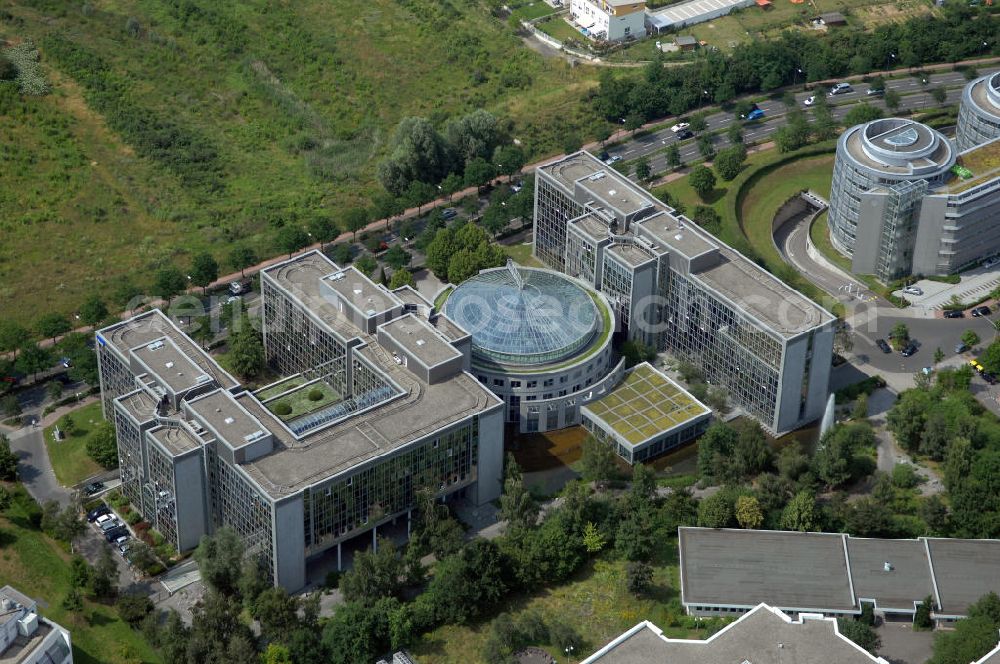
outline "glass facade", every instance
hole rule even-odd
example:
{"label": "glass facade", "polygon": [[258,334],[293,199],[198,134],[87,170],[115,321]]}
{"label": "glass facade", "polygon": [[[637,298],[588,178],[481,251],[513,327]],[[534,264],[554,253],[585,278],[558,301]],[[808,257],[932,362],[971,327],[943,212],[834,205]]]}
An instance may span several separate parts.
{"label": "glass facade", "polygon": [[214,527],[229,526],[236,532],[244,543],[246,556],[258,558],[268,578],[273,581],[275,577],[273,549],[272,506],[267,497],[259,491],[232,465],[216,453],[212,445],[204,447],[208,467],[210,494],[210,510]]}
{"label": "glass facade", "polygon": [[144,473],[142,431],[123,413],[118,408],[112,409],[116,430],[121,484],[120,488],[123,494],[132,505],[142,508],[141,484]]}
{"label": "glass facade", "polygon": [[[565,270],[564,262],[567,234],[567,221],[583,214],[583,207],[550,183],[548,186],[536,186],[535,195],[534,239],[536,255],[546,264],[556,269]],[[538,180],[546,176],[540,175]]]}
{"label": "glass facade", "polygon": [[303,496],[307,555],[319,552],[388,516],[400,514],[413,506],[414,490],[428,486],[441,493],[447,493],[474,482],[477,476],[476,460],[478,456],[479,422],[476,416],[471,422],[399,453],[374,466],[326,485],[305,490]]}
{"label": "glass facade", "polygon": [[991,141],[1000,136],[1000,75],[993,74],[974,81],[965,87],[957,120],[956,142],[958,151],[961,152]]}
{"label": "glass facade", "polygon": [[177,522],[175,494],[174,460],[155,445],[148,445],[149,459],[149,469],[148,480],[144,487],[144,510],[151,508],[144,516],[176,549],[181,550],[177,533]]}

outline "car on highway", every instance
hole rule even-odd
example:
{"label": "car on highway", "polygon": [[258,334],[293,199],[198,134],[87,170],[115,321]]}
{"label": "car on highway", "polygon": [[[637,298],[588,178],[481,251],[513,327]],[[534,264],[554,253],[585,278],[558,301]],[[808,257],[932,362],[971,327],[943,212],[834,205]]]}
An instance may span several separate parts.
{"label": "car on highway", "polygon": [[924,294],[921,288],[914,286],[908,286],[903,289],[904,293],[918,296],[922,296]]}
{"label": "car on highway", "polygon": [[946,310],[943,315],[945,319],[946,318],[952,319],[957,318],[964,318],[964,312],[961,310]]}
{"label": "car on highway", "polygon": [[973,317],[981,317],[990,315],[991,309],[987,305],[983,305],[975,308],[971,312]]}
{"label": "car on highway", "polygon": [[909,357],[913,355],[917,352],[918,348],[913,342],[909,342],[902,350],[901,353],[904,357]]}
{"label": "car on highway", "polygon": [[969,350],[969,346],[963,342],[959,342],[955,347],[955,353],[960,354]]}
{"label": "car on highway", "polygon": [[616,163],[622,159],[622,155],[611,155],[607,161],[606,162],[607,165],[612,165]]}
{"label": "car on highway", "polygon": [[813,95],[808,97],[803,102],[805,106],[813,106],[816,101],[816,97],[817,96]]}
{"label": "car on highway", "polygon": [[984,268],[990,268],[1000,263],[1000,256],[993,256],[983,261],[981,265]]}
{"label": "car on highway", "polygon": [[73,365],[71,357],[62,357],[59,361],[60,365],[65,368],[71,368]]}
{"label": "car on highway", "polygon": [[441,219],[448,220],[453,219],[457,215],[457,211],[453,208],[445,208],[441,214]]}
{"label": "car on highway", "polygon": [[759,108],[755,108],[745,115],[745,120],[750,121],[756,120],[764,117],[765,115],[764,111]]}
{"label": "car on highway", "polygon": [[690,127],[690,123],[686,122],[680,122],[670,127],[672,133],[677,133]]}
{"label": "car on highway", "polygon": [[687,129],[683,129],[676,134],[677,140],[683,140],[687,139],[692,138],[694,134],[691,130]]}
{"label": "car on highway", "polygon": [[887,354],[892,352],[892,350],[888,343],[883,339],[877,339],[876,344],[882,352]]}
{"label": "car on highway", "polygon": [[884,95],[886,89],[882,88],[876,88],[872,87],[866,91],[866,95],[871,96]]}
{"label": "car on highway", "polygon": [[87,520],[92,523],[96,521],[101,517],[110,514],[111,512],[110,508],[106,504],[102,504],[87,512]]}
{"label": "car on highway", "polygon": [[604,162],[611,157],[607,151],[603,151],[598,155],[598,159],[599,159],[603,162]]}
{"label": "car on highway", "polygon": [[84,490],[87,496],[91,496],[97,494],[105,489],[105,483],[98,481],[96,481],[85,485]]}
{"label": "car on highway", "polygon": [[231,295],[241,295],[250,292],[252,285],[250,280],[240,280],[229,283],[228,290]]}
{"label": "car on highway", "polygon": [[848,83],[838,83],[833,86],[828,94],[828,96],[832,97],[840,94],[844,94],[852,92],[853,90],[852,86]]}

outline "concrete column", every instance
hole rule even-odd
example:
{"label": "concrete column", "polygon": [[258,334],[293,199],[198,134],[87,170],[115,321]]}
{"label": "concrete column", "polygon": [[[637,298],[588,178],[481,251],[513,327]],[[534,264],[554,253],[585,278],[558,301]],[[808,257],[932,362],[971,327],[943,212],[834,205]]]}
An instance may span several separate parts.
{"label": "concrete column", "polygon": [[342,543],[337,543],[337,570],[338,572],[342,571]]}
{"label": "concrete column", "polygon": [[377,526],[374,526],[372,530],[372,551],[375,552],[377,551]]}
{"label": "concrete column", "polygon": [[410,510],[407,510],[407,539],[409,539],[411,534],[411,517],[412,509],[408,509]]}

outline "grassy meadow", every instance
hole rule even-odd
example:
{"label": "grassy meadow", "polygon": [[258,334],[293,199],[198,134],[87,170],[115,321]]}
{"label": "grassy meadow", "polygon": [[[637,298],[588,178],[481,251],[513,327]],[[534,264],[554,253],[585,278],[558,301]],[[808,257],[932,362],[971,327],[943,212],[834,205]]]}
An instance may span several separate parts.
{"label": "grassy meadow", "polygon": [[[317,214],[338,218],[344,208],[368,203],[374,190],[377,161],[387,152],[394,127],[403,116],[424,115],[437,123],[482,107],[508,120],[510,131],[534,158],[557,152],[568,127],[587,135],[600,123],[581,98],[596,84],[596,71],[534,54],[483,2],[448,0],[361,0],[278,2],[271,0],[92,0],[84,4],[49,0],[13,0],[0,11],[0,39],[13,43],[33,39],[52,92],[42,97],[22,97],[14,84],[0,84],[0,114],[12,120],[0,143],[0,312],[28,324],[43,310],[72,313],[86,294],[105,291],[116,277],[129,274],[141,286],[148,285],[153,271],[168,260],[186,270],[192,253],[207,249],[222,263],[235,243],[252,246],[261,256],[274,255],[273,231],[285,223],[305,224]],[[159,145],[164,140],[183,147],[185,160]]]}

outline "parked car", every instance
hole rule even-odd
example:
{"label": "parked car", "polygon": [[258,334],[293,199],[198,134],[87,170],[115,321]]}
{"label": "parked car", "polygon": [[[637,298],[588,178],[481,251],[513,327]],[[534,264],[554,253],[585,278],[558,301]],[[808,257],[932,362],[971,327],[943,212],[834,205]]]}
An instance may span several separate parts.
{"label": "parked car", "polygon": [[964,342],[959,342],[955,347],[955,353],[960,354],[965,352],[969,350],[969,348]]}
{"label": "parked car", "polygon": [[914,343],[910,342],[902,349],[901,354],[905,357],[909,357],[913,355],[918,351],[917,347]]}
{"label": "parked car", "polygon": [[230,295],[241,295],[250,292],[251,288],[252,288],[250,280],[238,280],[230,283],[228,288]]}
{"label": "parked car", "polygon": [[912,285],[904,288],[903,291],[904,293],[918,296],[922,296],[924,294],[921,288]]}
{"label": "parked car", "polygon": [[690,123],[686,122],[680,122],[670,127],[672,132],[676,134],[683,130],[690,128]]}
{"label": "parked car", "polygon": [[95,523],[100,526],[109,521],[115,519],[115,515],[109,509],[95,519]]}
{"label": "parked car", "polygon": [[688,129],[684,129],[677,133],[676,136],[678,140],[685,140],[693,137],[693,132]]}
{"label": "parked car", "polygon": [[119,548],[127,542],[131,537],[127,534],[115,538],[113,542]]}
{"label": "parked car", "polygon": [[113,518],[100,524],[100,527],[103,533],[107,534],[106,533],[112,529],[118,527],[122,525],[120,521],[115,517],[111,517]]}
{"label": "parked car", "polygon": [[876,344],[882,352],[887,354],[892,352],[890,345],[883,339],[877,339]]}
{"label": "parked car", "polygon": [[990,315],[991,309],[987,305],[983,305],[972,309],[972,317],[981,317]]}
{"label": "parked car", "polygon": [[808,97],[803,102],[805,106],[813,106],[816,101],[816,97],[817,96],[813,95]]}
{"label": "parked car", "polygon": [[124,524],[119,524],[119,525],[105,532],[104,535],[108,542],[113,542],[124,536],[131,536],[127,528]]}
{"label": "parked car", "polygon": [[854,91],[851,85],[847,83],[838,83],[833,86],[827,96],[835,96],[840,94],[844,94]]}
{"label": "parked car", "polygon": [[104,482],[97,481],[89,484],[84,487],[85,495],[91,496],[96,494],[102,491],[106,488]]}
{"label": "parked car", "polygon": [[946,310],[944,313],[944,318],[948,318],[952,319],[957,318],[964,318],[964,312],[961,310]]}
{"label": "parked car", "polygon": [[452,219],[457,216],[457,212],[454,208],[445,208],[442,212],[441,216],[443,220],[448,220]]}
{"label": "parked car", "polygon": [[94,523],[99,517],[110,514],[111,510],[106,504],[102,504],[88,512],[87,517],[88,522]]}
{"label": "parked car", "polygon": [[985,268],[990,268],[1000,263],[1000,256],[994,256],[987,259],[982,262],[981,266]]}
{"label": "parked car", "polygon": [[982,377],[989,385],[993,385],[997,383],[997,376],[990,372],[982,372]]}

